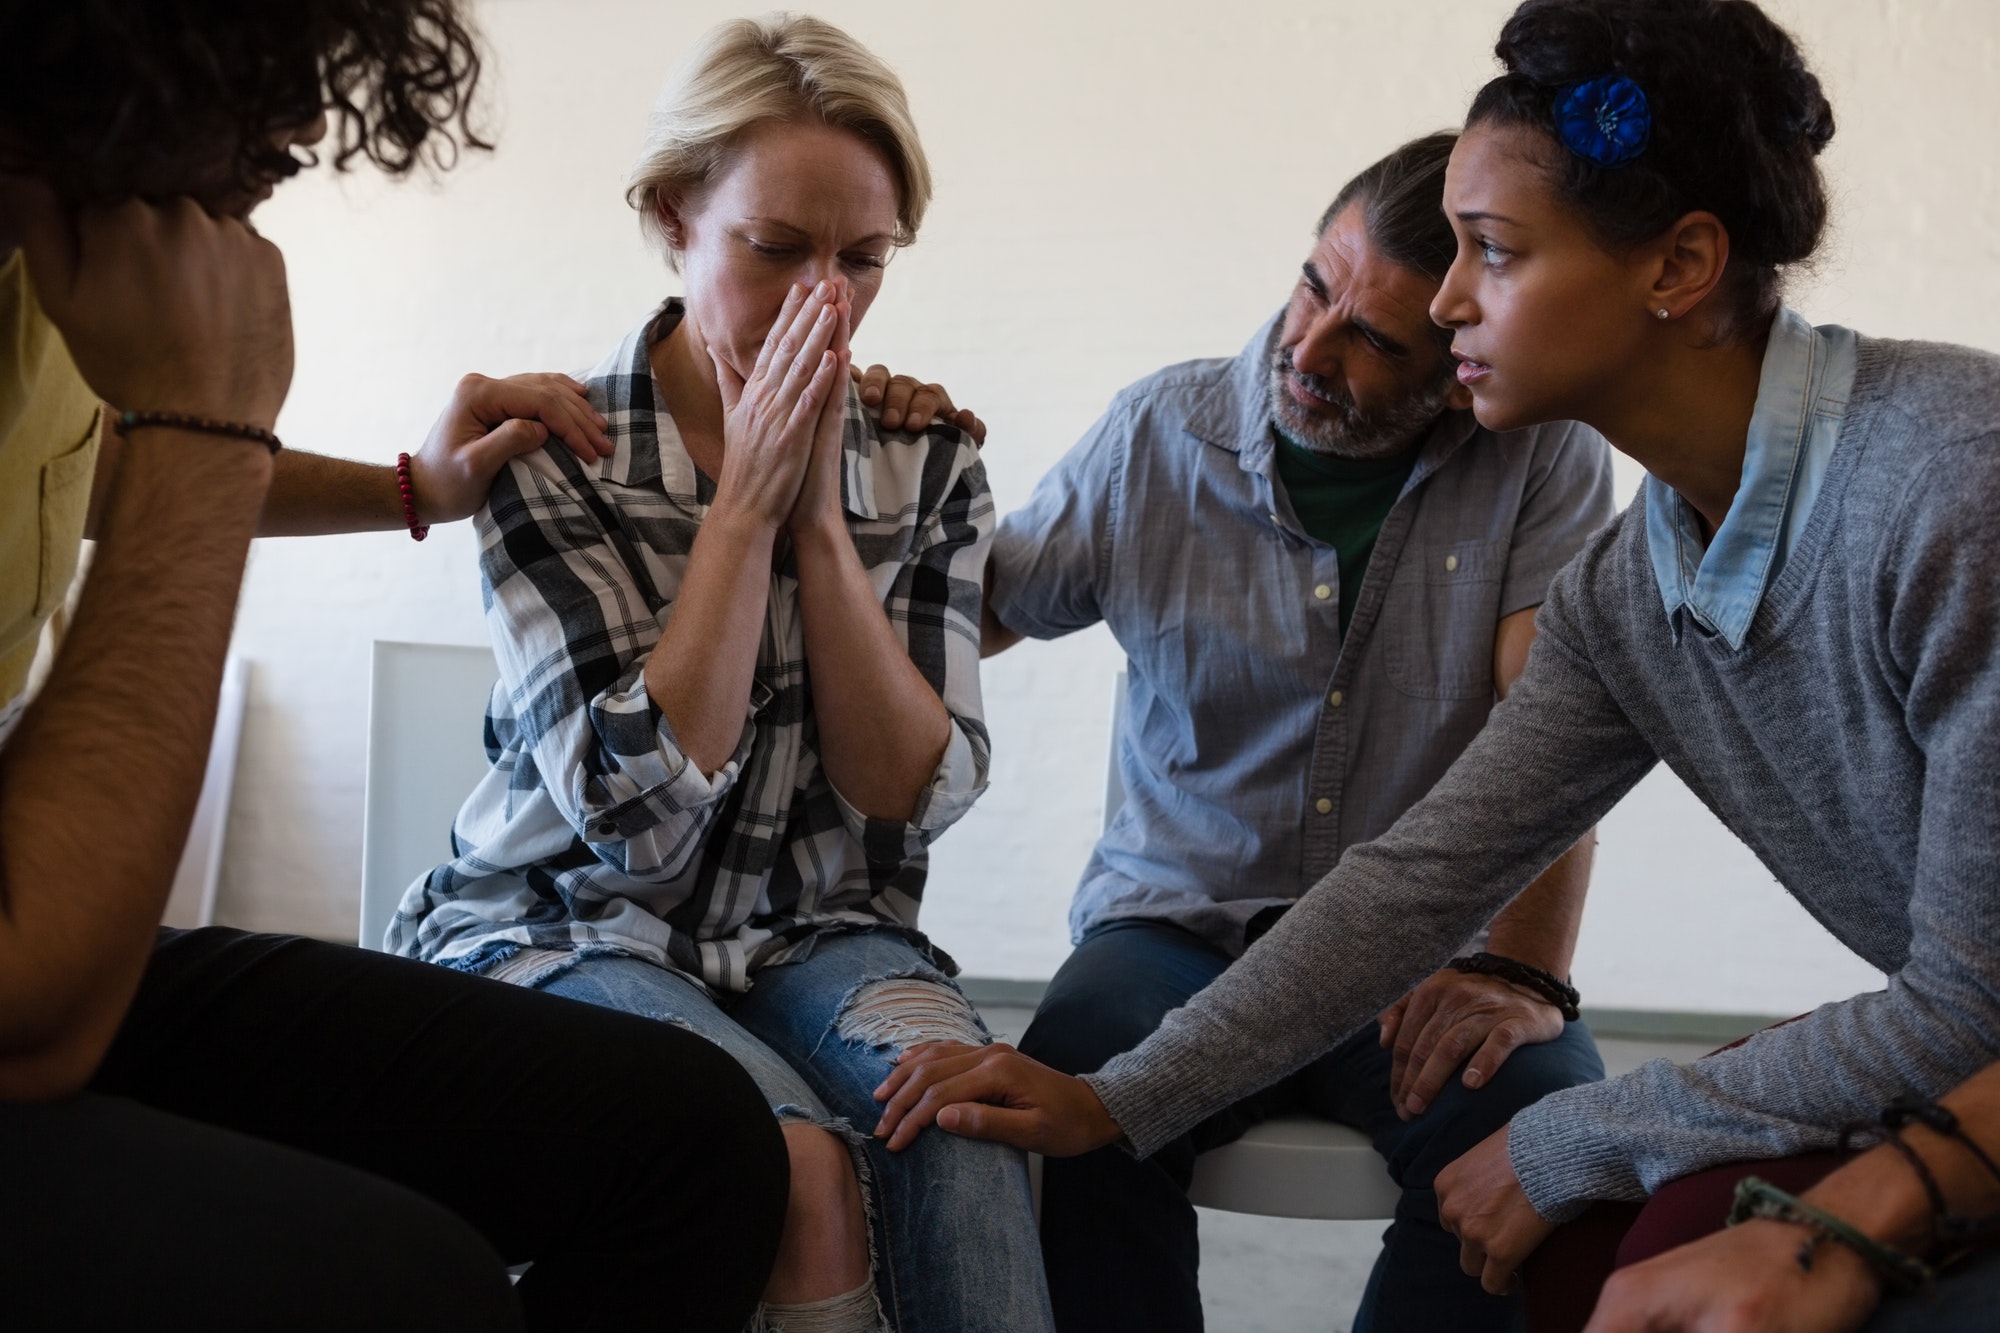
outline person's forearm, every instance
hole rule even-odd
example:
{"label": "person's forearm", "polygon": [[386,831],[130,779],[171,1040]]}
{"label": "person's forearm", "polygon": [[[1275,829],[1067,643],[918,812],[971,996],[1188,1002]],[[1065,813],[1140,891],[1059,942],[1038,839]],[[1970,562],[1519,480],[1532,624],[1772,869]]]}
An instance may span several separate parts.
{"label": "person's forearm", "polygon": [[1587,891],[1594,852],[1595,831],[1586,833],[1492,920],[1487,947],[1494,954],[1524,962],[1563,978],[1569,977]]}
{"label": "person's forearm", "polygon": [[402,529],[406,524],[395,468],[289,450],[280,453],[257,530],[258,537],[301,536]]}
{"label": "person's forearm", "polygon": [[[312,454],[287,448],[278,455],[256,532],[259,537],[309,536],[353,532],[393,530],[407,526],[395,468]],[[124,452],[124,438],[113,428],[116,412],[107,408],[86,533],[96,538],[103,523],[102,514]]]}
{"label": "person's forearm", "polygon": [[683,754],[707,777],[731,760],[741,740],[766,614],[775,530],[719,505],[712,508],[696,537],[667,628],[647,659],[644,676],[647,692],[662,711]]}
{"label": "person's forearm", "polygon": [[[1856,1226],[1874,1238],[1914,1254],[1922,1254],[1931,1243],[1932,1206],[1914,1167],[1886,1143],[1865,1153],[1827,1177],[1801,1197]],[[1981,1218],[2000,1213],[2000,1180],[1996,1180],[1961,1144],[1922,1125],[1913,1123],[1902,1132],[1903,1140],[1922,1157],[1937,1181],[1951,1211],[1960,1217]],[[2000,1161],[2000,1065],[1992,1065],[1938,1100],[1958,1116],[1962,1131],[1994,1158]]]}
{"label": "person's forearm", "polygon": [[143,970],[179,859],[205,771],[216,702],[247,550],[273,465],[261,445],[151,428],[129,440],[105,509],[93,571],[51,678],[0,757],[0,1100],[58,1098],[82,1088],[107,1048]]}
{"label": "person's forearm", "polygon": [[900,821],[910,818],[926,785],[931,781],[951,739],[951,718],[936,692],[915,665],[888,620],[845,528],[826,524],[796,535],[801,613],[823,764],[830,782],[855,809],[869,818]]}

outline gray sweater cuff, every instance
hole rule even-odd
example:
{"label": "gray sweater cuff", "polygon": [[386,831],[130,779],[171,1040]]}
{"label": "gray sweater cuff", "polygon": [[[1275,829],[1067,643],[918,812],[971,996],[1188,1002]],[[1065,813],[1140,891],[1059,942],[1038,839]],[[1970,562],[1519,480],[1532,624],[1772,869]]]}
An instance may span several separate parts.
{"label": "gray sweater cuff", "polygon": [[1127,1057],[1119,1057],[1096,1073],[1082,1076],[1124,1134],[1129,1150],[1136,1157],[1144,1160],[1200,1122],[1213,1101],[1191,1082],[1158,1068],[1135,1067]]}
{"label": "gray sweater cuff", "polygon": [[1646,1196],[1632,1164],[1614,1144],[1591,1135],[1595,1114],[1593,1093],[1606,1086],[1596,1083],[1552,1093],[1514,1115],[1509,1125],[1508,1143],[1510,1163],[1532,1207],[1545,1220],[1558,1225],[1574,1219],[1597,1200],[1643,1200]]}

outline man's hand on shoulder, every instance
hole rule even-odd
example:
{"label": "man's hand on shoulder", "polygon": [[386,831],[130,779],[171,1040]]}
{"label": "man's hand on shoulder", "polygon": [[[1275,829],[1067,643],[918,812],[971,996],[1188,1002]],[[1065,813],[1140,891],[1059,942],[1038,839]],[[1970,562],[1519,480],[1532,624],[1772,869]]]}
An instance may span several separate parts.
{"label": "man's hand on shoulder", "polygon": [[934,420],[941,419],[967,432],[977,446],[983,446],[988,431],[985,423],[969,409],[957,409],[942,384],[917,382],[913,377],[891,374],[887,367],[877,364],[864,371],[852,370],[863,404],[880,409],[881,423],[885,429],[918,429]]}
{"label": "man's hand on shoulder", "polygon": [[1399,1117],[1407,1121],[1424,1112],[1462,1063],[1466,1067],[1461,1081],[1472,1090],[1486,1085],[1517,1048],[1556,1039],[1564,1030],[1563,1016],[1547,1001],[1495,977],[1462,973],[1448,968],[1435,973],[1380,1016],[1382,1046],[1394,1048],[1390,1097]]}
{"label": "man's hand on shoulder", "polygon": [[499,380],[472,373],[462,378],[423,446],[410,460],[419,521],[428,524],[452,522],[469,516],[483,504],[500,469],[513,458],[538,450],[553,433],[585,463],[609,456],[616,450],[606,431],[608,421],[588,402],[583,385],[562,374],[522,374]]}

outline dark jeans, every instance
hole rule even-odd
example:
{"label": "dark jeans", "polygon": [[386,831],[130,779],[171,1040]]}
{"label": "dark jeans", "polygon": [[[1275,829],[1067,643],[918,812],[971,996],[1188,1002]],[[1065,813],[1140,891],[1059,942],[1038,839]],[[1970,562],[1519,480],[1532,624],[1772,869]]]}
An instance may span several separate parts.
{"label": "dark jeans", "polygon": [[[214,930],[164,932],[124,1025],[86,1096],[42,1105],[0,1104],[0,1324],[10,1329],[511,1329],[527,1327],[739,1330],[754,1307],[776,1249],[788,1188],[787,1156],[778,1130],[750,1079],[717,1047],[674,1028],[414,962],[309,940]],[[512,1292],[502,1265],[534,1264]]]}
{"label": "dark jeans", "polygon": [[[1142,1162],[1116,1148],[1044,1163],[1042,1215],[1043,1252],[1058,1324],[1066,1333],[1200,1330],[1197,1218],[1186,1198],[1197,1154],[1231,1141],[1264,1118],[1301,1109],[1369,1132],[1403,1193],[1355,1321],[1356,1331],[1451,1329],[1455,1333],[1519,1328],[1519,1297],[1491,1298],[1458,1269],[1458,1244],[1438,1226],[1432,1182],[1438,1171],[1506,1123],[1517,1110],[1556,1090],[1603,1077],[1602,1065],[1586,1027],[1573,1022],[1556,1041],[1517,1050],[1488,1085],[1474,1093],[1453,1079],[1425,1114],[1408,1123],[1397,1118],[1387,1095],[1391,1062],[1373,1022],[1299,1074],[1229,1108]],[[1092,930],[1058,971],[1020,1046],[1023,1051],[1067,1073],[1088,1073],[1144,1040],[1162,1019],[1227,968],[1229,957],[1187,931],[1154,922],[1119,921]]]}

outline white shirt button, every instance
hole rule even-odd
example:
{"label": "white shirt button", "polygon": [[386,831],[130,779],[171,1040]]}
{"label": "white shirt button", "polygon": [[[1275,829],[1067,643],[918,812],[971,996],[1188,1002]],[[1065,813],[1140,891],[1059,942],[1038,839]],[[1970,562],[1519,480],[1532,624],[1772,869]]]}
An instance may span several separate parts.
{"label": "white shirt button", "polygon": [[1447,572],[1455,572],[1459,567],[1459,557],[1454,554],[1447,556],[1444,563]]}
{"label": "white shirt button", "polygon": [[1339,708],[1344,703],[1344,695],[1342,691],[1336,690],[1330,694],[1328,701],[1330,706],[1334,708]]}
{"label": "white shirt button", "polygon": [[1274,512],[1268,514],[1268,517],[1272,523],[1277,524],[1281,521]]}
{"label": "white shirt button", "polygon": [[1314,596],[1318,599],[1323,601],[1329,599],[1332,595],[1332,590],[1329,585],[1321,584],[1314,588]]}
{"label": "white shirt button", "polygon": [[1320,798],[1315,804],[1315,809],[1322,815],[1326,815],[1331,813],[1333,809],[1333,802],[1327,798]]}

